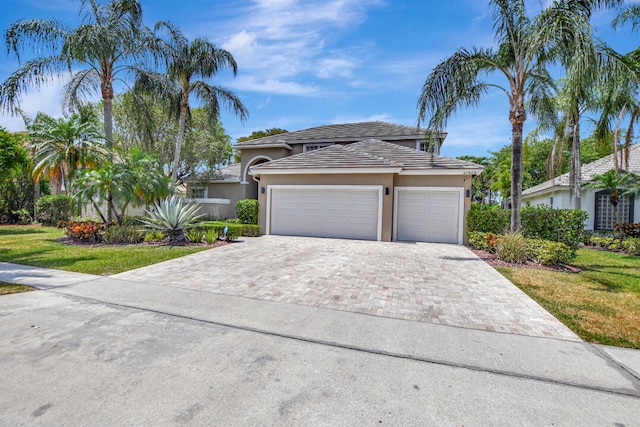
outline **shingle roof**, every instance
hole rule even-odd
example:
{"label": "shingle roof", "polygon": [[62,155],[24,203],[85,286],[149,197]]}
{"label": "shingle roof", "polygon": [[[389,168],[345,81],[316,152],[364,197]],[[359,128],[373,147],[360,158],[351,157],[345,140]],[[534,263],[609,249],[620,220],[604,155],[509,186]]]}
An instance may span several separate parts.
{"label": "shingle roof", "polygon": [[[378,121],[353,123],[326,125],[281,134],[273,135],[257,139],[237,143],[233,146],[240,149],[266,145],[281,144],[299,144],[313,142],[354,142],[369,138],[374,138],[386,140],[409,139],[414,139],[424,138],[427,130],[414,127]],[[447,133],[443,132],[439,135],[443,140]]]}
{"label": "shingle roof", "polygon": [[251,167],[250,169],[255,175],[276,170],[350,169],[386,169],[391,173],[410,170],[467,170],[475,172],[481,171],[483,167],[474,163],[464,161],[427,153],[388,142],[375,139],[370,139],[346,145],[334,145],[324,148],[288,157],[278,159]]}
{"label": "shingle roof", "polygon": [[[614,168],[614,161],[613,154],[611,154],[588,164],[582,165],[581,172],[581,179],[583,183],[591,181],[594,175],[600,175]],[[569,172],[550,180],[546,181],[523,191],[523,196],[540,192],[556,187],[570,187]],[[629,172],[640,173],[640,144],[631,145],[629,152]],[[625,169],[622,163],[620,168]]]}

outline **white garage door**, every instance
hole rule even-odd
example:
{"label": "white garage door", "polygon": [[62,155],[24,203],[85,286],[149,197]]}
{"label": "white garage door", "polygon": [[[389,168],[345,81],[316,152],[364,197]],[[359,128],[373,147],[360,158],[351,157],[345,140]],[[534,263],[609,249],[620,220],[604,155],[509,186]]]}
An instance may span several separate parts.
{"label": "white garage door", "polygon": [[453,188],[437,188],[395,187],[395,199],[394,232],[395,240],[402,241],[416,241],[442,243],[462,243],[462,215],[463,189]]}
{"label": "white garage door", "polygon": [[321,237],[327,237],[372,240],[380,240],[381,222],[382,187],[375,186],[269,186],[270,199],[270,205],[267,210],[271,217],[266,219],[270,227],[269,234]]}

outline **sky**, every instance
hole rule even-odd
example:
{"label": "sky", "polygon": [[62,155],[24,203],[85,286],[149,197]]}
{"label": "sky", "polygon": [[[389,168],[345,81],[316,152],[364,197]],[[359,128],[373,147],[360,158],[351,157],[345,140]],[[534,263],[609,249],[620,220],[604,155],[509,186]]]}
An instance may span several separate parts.
{"label": "sky", "polygon": [[[152,26],[157,20],[168,20],[180,27],[188,38],[205,37],[234,56],[238,64],[238,76],[224,70],[208,82],[234,90],[249,111],[249,119],[244,123],[226,110],[221,113],[221,122],[233,141],[254,131],[277,127],[293,131],[321,125],[377,120],[413,126],[417,123],[417,101],[424,81],[435,66],[462,47],[494,47],[492,13],[486,0],[413,0],[403,1],[381,0],[182,0],[141,0],[145,25]],[[508,120],[508,102],[504,93],[496,90],[488,93],[479,106],[462,110],[449,120],[442,154],[452,157],[464,155],[482,156],[510,144],[511,125]],[[0,26],[2,34],[10,23],[23,19],[56,19],[74,26],[80,23],[79,0],[2,0]],[[33,117],[39,110],[54,116],[61,116],[61,90],[64,78],[38,90],[32,88],[21,100],[22,109]],[[615,31],[611,27],[612,12],[598,12],[593,19],[598,36],[620,52],[629,52],[639,45],[640,35],[626,26]],[[0,82],[4,80],[19,67],[19,62],[3,48],[0,52]],[[11,131],[24,130],[23,119],[0,114],[0,125]],[[527,4],[533,14],[551,0],[531,0]],[[536,125],[529,119],[525,132]]]}

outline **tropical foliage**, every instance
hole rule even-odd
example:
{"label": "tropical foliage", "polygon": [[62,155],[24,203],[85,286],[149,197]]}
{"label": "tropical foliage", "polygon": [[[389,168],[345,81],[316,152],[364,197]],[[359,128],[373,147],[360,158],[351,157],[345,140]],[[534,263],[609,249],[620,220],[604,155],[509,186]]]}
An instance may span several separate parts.
{"label": "tropical foliage", "polygon": [[167,239],[168,245],[177,245],[186,243],[185,230],[195,227],[201,224],[201,219],[204,215],[198,214],[199,208],[197,205],[183,204],[183,199],[175,195],[173,195],[155,204],[153,208],[145,212],[149,215],[141,220],[142,224],[150,230],[163,232]]}
{"label": "tropical foliage", "polygon": [[628,194],[635,194],[640,193],[640,177],[632,173],[627,173],[623,171],[618,172],[612,169],[601,175],[596,175],[592,177],[592,181],[585,184],[586,188],[607,190],[609,193],[609,201],[613,208],[614,216],[616,222],[614,227],[618,228],[622,239],[624,238],[624,232],[622,226],[622,222],[618,208],[620,198]]}

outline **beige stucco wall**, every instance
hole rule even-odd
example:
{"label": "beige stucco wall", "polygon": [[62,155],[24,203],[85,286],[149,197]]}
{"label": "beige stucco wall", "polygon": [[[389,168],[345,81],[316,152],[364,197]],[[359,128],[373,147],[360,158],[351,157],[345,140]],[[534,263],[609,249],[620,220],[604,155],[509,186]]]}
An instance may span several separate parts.
{"label": "beige stucco wall", "polygon": [[[382,241],[392,241],[393,224],[394,186],[437,187],[462,187],[466,190],[471,188],[471,176],[403,176],[392,174],[313,174],[303,175],[263,175],[260,179],[259,189],[265,187],[265,192],[258,191],[258,198],[260,207],[259,222],[262,230],[266,230],[266,212],[268,192],[266,190],[269,185],[378,185],[383,187]],[[466,227],[466,214],[470,208],[471,200],[464,193],[464,223],[462,227]],[[385,195],[385,188],[389,188],[389,194]],[[463,240],[467,243],[466,233]]]}

